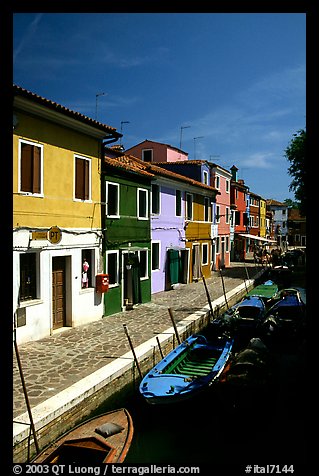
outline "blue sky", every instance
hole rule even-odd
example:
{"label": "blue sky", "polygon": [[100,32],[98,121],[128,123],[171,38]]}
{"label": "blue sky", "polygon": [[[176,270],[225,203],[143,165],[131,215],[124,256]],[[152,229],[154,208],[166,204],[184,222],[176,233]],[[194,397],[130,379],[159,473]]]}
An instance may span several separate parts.
{"label": "blue sky", "polygon": [[305,127],[306,119],[305,93],[306,85],[306,15],[301,13],[77,13],[18,13],[14,15],[13,72],[14,83],[46,98],[93,118],[96,118],[96,94],[106,93],[98,97],[97,120],[120,130],[122,126],[124,148],[128,148],[146,139],[167,143],[179,148],[181,127],[189,126],[182,132],[182,148],[191,158],[211,160],[228,169],[234,164],[239,168],[239,175],[255,194],[281,201],[295,196],[288,190],[292,178],[286,173],[289,163],[283,153],[296,132]]}

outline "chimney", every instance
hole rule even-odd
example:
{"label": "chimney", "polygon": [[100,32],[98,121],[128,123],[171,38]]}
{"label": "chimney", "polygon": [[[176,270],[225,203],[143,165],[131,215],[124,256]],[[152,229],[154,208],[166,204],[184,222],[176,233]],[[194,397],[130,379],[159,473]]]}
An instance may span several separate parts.
{"label": "chimney", "polygon": [[232,181],[233,180],[237,182],[237,174],[238,168],[234,165],[233,165],[230,170],[231,170],[232,177]]}

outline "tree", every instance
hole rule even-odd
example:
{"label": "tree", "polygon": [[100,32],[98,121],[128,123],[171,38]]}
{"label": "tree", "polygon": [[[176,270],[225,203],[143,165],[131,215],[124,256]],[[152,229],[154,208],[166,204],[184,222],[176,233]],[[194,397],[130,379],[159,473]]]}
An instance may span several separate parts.
{"label": "tree", "polygon": [[285,150],[285,155],[291,165],[289,166],[288,171],[289,175],[293,177],[293,179],[289,187],[289,190],[294,192],[295,198],[299,204],[299,208],[301,216],[306,216],[306,165],[305,161],[306,149],[306,131],[302,129],[295,134],[289,145]]}
{"label": "tree", "polygon": [[288,207],[294,209],[299,209],[299,204],[298,202],[293,200],[289,198],[288,198],[284,200],[284,202],[287,206]]}

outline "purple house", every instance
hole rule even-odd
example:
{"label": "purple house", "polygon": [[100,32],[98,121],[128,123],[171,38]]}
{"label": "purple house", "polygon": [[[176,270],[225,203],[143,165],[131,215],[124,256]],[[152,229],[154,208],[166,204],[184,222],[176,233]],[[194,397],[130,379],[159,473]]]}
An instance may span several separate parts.
{"label": "purple house", "polygon": [[186,249],[185,230],[185,192],[185,186],[182,181],[170,180],[157,175],[157,179],[153,181],[151,195],[151,235],[152,257],[151,270],[152,268],[152,293],[170,289],[175,283],[188,283],[189,258],[189,250]]}

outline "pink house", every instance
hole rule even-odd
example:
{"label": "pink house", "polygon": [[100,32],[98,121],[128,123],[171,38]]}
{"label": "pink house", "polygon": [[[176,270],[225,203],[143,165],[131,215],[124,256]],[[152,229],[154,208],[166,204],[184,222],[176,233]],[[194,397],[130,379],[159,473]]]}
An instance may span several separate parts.
{"label": "pink house", "polygon": [[215,258],[216,268],[218,269],[223,266],[228,267],[230,264],[230,248],[231,250],[230,237],[231,211],[230,206],[230,191],[231,173],[227,170],[215,164],[214,163],[211,172],[211,183],[220,193],[216,202],[216,223],[218,227],[218,235],[215,239],[214,248],[215,246]]}
{"label": "pink house", "polygon": [[171,162],[184,161],[188,159],[188,153],[181,150],[168,144],[161,143],[148,140],[144,140],[144,141],[131,148],[126,150],[126,154],[129,154],[139,158],[145,162]]}

